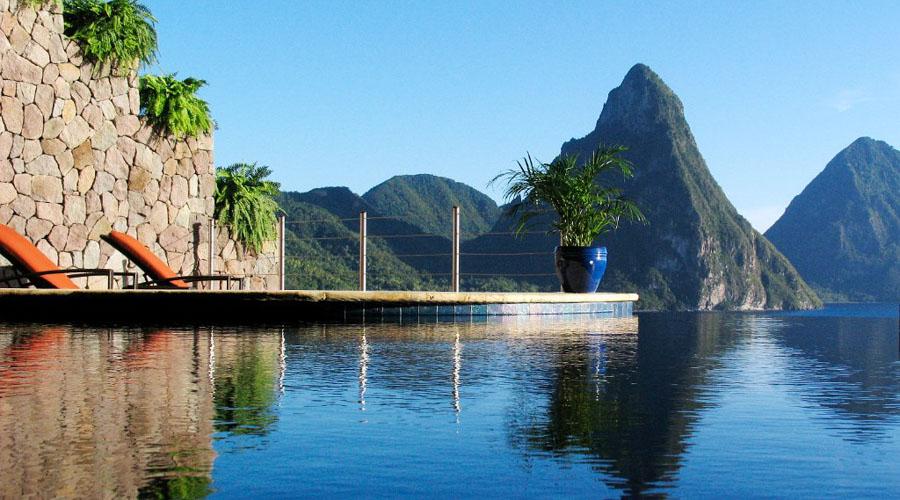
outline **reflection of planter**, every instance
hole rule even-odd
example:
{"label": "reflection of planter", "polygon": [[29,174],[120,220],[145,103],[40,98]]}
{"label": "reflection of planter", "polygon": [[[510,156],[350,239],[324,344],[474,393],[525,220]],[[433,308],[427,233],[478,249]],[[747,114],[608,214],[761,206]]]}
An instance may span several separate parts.
{"label": "reflection of planter", "polygon": [[564,292],[577,293],[595,293],[604,275],[607,263],[607,247],[558,246],[555,250],[555,256],[556,272]]}

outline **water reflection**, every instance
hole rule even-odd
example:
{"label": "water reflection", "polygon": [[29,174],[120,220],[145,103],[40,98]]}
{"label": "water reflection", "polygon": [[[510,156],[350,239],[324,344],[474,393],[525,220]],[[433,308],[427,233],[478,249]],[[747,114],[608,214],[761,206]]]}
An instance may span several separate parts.
{"label": "water reflection", "polygon": [[603,474],[608,485],[634,495],[643,494],[673,479],[699,413],[707,404],[700,393],[707,372],[716,365],[716,357],[735,343],[734,336],[723,330],[719,315],[653,315],[641,318],[640,335],[634,330],[596,331],[585,337],[552,347],[550,363],[552,386],[549,391],[549,403],[535,414],[521,416],[511,424],[520,445],[560,456],[572,454],[591,458],[587,461]]}
{"label": "water reflection", "polygon": [[[457,495],[462,491],[489,496],[530,495],[639,495],[711,493],[690,487],[691,473],[737,483],[756,473],[785,488],[800,480],[778,481],[809,445],[827,445],[853,482],[869,476],[891,487],[876,459],[896,447],[900,429],[900,364],[897,360],[896,318],[816,318],[757,314],[648,314],[634,319],[512,317],[500,322],[291,326],[286,328],[96,329],[70,327],[0,326],[0,497],[40,496],[197,497],[213,491],[251,496],[296,494],[297,477],[317,479],[303,482],[303,494]],[[809,474],[809,481],[823,485],[837,476]],[[819,436],[809,421],[818,419],[831,434]]]}
{"label": "water reflection", "polygon": [[96,497],[99,492],[114,497],[196,498],[210,493],[214,430],[235,434],[263,434],[277,421],[271,407],[275,399],[280,344],[261,338],[229,332],[219,337],[210,329],[189,331],[114,329],[97,331],[66,327],[20,326],[0,338],[0,469],[4,472],[0,487],[0,498],[36,496]]}
{"label": "water reflection", "polygon": [[280,330],[270,331],[263,335],[256,331],[217,328],[215,332],[216,344],[216,365],[214,383],[215,430],[232,435],[246,434],[259,436],[267,434],[278,418],[273,407],[280,389],[283,349]]}
{"label": "water reflection", "polygon": [[897,320],[890,318],[815,318],[786,319],[782,334],[778,336],[779,344],[790,357],[791,375],[789,380],[803,389],[799,393],[803,399],[825,409],[838,418],[828,421],[839,424],[830,426],[837,434],[851,441],[861,442],[888,438],[885,422],[900,415],[900,394],[897,389],[900,378],[900,364],[898,354]]}
{"label": "water reflection", "polygon": [[176,334],[168,331],[130,331],[86,332],[60,327],[18,327],[0,351],[0,468],[4,472],[0,487],[0,497],[11,498],[26,496],[96,497],[98,492],[114,497],[191,494],[203,496],[208,491],[214,454],[210,439],[213,409],[206,376],[208,357],[197,355],[209,349],[208,336],[195,333]]}

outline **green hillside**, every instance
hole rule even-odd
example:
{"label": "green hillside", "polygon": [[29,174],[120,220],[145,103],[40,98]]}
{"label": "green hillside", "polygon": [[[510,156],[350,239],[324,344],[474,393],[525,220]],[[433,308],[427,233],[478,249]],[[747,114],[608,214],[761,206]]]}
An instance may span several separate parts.
{"label": "green hillside", "polygon": [[441,177],[425,174],[396,176],[374,187],[362,196],[373,212],[385,216],[396,216],[403,217],[405,221],[418,227],[424,232],[451,237],[451,206],[460,206],[462,239],[469,239],[488,231],[499,217],[500,212],[495,202],[485,194],[465,184]]}

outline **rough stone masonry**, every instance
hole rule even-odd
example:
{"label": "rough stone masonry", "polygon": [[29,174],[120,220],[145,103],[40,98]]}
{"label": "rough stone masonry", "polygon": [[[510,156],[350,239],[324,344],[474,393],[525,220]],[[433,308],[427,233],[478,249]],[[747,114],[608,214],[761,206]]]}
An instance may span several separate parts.
{"label": "rough stone masonry", "polygon": [[[124,258],[99,238],[114,229],[136,237],[179,274],[208,274],[208,236],[214,208],[215,179],[212,136],[183,140],[157,136],[139,115],[139,92],[136,71],[122,77],[104,67],[97,70],[83,58],[79,46],[64,36],[61,6],[52,1],[35,10],[16,0],[0,0],[0,167],[0,221],[30,239],[49,258],[64,268],[73,267],[122,269]],[[252,289],[273,289],[277,287],[275,242],[258,255],[248,252],[220,226],[215,249],[215,271],[248,277],[245,282]],[[105,279],[101,277],[91,287],[102,287]],[[9,264],[0,257],[0,266]]]}

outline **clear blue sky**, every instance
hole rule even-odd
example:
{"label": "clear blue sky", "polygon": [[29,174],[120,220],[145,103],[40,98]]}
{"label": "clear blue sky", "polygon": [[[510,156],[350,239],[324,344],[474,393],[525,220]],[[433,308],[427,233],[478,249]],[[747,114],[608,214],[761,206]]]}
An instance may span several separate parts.
{"label": "clear blue sky", "polygon": [[210,85],[202,91],[219,126],[215,143],[217,165],[253,160],[271,166],[285,190],[305,190],[322,186],[346,185],[359,194],[395,174],[428,173],[450,177],[484,190],[488,180],[528,151],[542,159],[553,159],[563,141],[591,131],[607,97],[632,65],[641,61],[656,71],[682,99],[689,123],[711,171],[741,213],[763,231],[836,153],[860,136],[870,136],[900,147],[900,1],[726,2],[433,2],[314,2],[289,0],[250,2],[215,0],[144,0],[159,20],[160,63],[148,70],[206,79]]}

